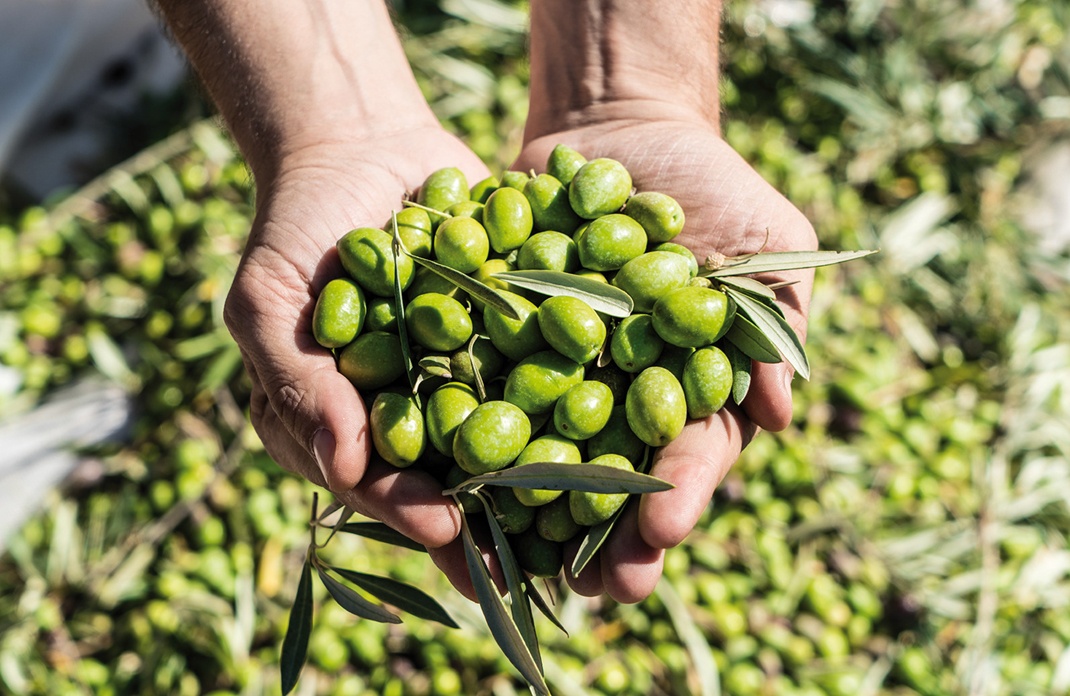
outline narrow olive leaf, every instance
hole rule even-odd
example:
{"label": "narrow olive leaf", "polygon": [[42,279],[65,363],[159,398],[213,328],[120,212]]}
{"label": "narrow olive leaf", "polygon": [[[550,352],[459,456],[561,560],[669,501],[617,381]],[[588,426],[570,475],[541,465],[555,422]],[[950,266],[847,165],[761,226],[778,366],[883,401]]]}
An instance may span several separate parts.
{"label": "narrow olive leaf", "polygon": [[784,316],[770,308],[764,303],[728,287],[727,292],[737,303],[739,312],[751,320],[770,342],[775,345],[785,360],[805,379],[809,379],[810,370],[807,357],[801,341]]}
{"label": "narrow olive leaf", "polygon": [[831,251],[820,251],[763,252],[752,255],[744,261],[700,272],[701,277],[721,277],[747,275],[759,273],[786,271],[827,266],[858,259],[875,253],[879,250]]}
{"label": "narrow olive leaf", "polygon": [[417,364],[419,368],[429,376],[440,377],[450,379],[452,375],[449,358],[445,356],[437,355],[427,356],[420,359]]}
{"label": "narrow olive leaf", "polygon": [[550,696],[549,689],[541,672],[518,629],[509,614],[484,562],[481,552],[473,538],[466,517],[462,514],[462,538],[466,561],[475,592],[489,629],[496,642],[507,658],[527,681],[534,691],[541,696]]}
{"label": "narrow olive leaf", "polygon": [[510,600],[510,611],[514,622],[540,671],[542,671],[542,662],[539,645],[530,604],[524,591],[525,577],[512,551],[511,546],[496,518],[491,501],[484,494],[474,493],[482,504],[505,580]]}
{"label": "narrow olive leaf", "polygon": [[397,615],[370,601],[332,577],[316,562],[316,570],[322,582],[334,600],[345,610],[358,617],[384,623],[401,623],[401,619]]}
{"label": "narrow olive leaf", "polygon": [[563,272],[548,270],[519,270],[494,274],[493,277],[510,283],[519,287],[550,296],[567,295],[583,300],[595,310],[614,317],[625,318],[631,314],[633,307],[632,298],[624,291],[607,283]]}
{"label": "narrow olive leaf", "polygon": [[655,593],[662,603],[681,641],[687,649],[698,676],[701,696],[719,696],[721,692],[719,672],[709,641],[689,613],[686,604],[676,592],[669,581],[662,577],[655,589]]}
{"label": "narrow olive leaf", "polygon": [[[331,531],[326,540],[319,546],[323,547],[329,542],[338,531],[340,527],[344,526],[355,513],[354,509],[344,507],[339,503],[333,503],[328,509],[332,508],[336,504],[342,508],[342,512],[338,519],[331,526]],[[322,525],[324,519],[329,515],[324,514],[318,519]]]}
{"label": "narrow olive leaf", "polygon": [[731,396],[734,402],[738,405],[744,400],[749,390],[751,379],[752,360],[731,342],[725,341],[718,345],[728,358],[733,372],[733,376]]}
{"label": "narrow olive leaf", "polygon": [[294,688],[307,657],[309,639],[312,629],[313,605],[311,569],[311,559],[306,558],[289,618],[286,634],[282,645],[280,662],[281,680],[281,689],[284,696]]}
{"label": "narrow olive leaf", "polygon": [[417,588],[390,578],[377,576],[341,568],[330,566],[333,571],[381,601],[392,605],[417,617],[438,622],[452,628],[460,628],[452,618],[436,600]]}
{"label": "narrow olive leaf", "polygon": [[397,546],[414,550],[426,552],[426,547],[384,524],[379,522],[351,522],[338,527],[337,531],[356,535]]}
{"label": "narrow olive leaf", "polygon": [[513,319],[519,319],[519,315],[506,298],[501,295],[495,290],[477,279],[435,261],[409,254],[413,261],[435,273],[466,292],[472,297],[477,299],[492,307],[507,317]]}
{"label": "narrow olive leaf", "polygon": [[398,267],[399,254],[408,254],[401,241],[396,220],[396,212],[392,212],[391,216],[392,230],[392,250],[394,270],[394,295],[395,311],[402,354],[406,373],[410,387],[415,391],[415,378],[405,319],[405,305]]}
{"label": "narrow olive leaf", "polygon": [[588,529],[580,544],[570,569],[573,576],[579,575],[601,547],[611,532],[617,520],[622,513],[625,506],[621,506],[609,519]]}
{"label": "narrow olive leaf", "polygon": [[765,284],[755,279],[743,276],[723,278],[719,281],[724,285],[729,286],[751,295],[765,297],[771,300],[775,300],[776,296],[774,292]]}
{"label": "narrow olive leaf", "polygon": [[726,334],[725,338],[753,360],[766,363],[777,363],[783,361],[776,347],[749,318],[742,316],[737,316]]}
{"label": "narrow olive leaf", "polygon": [[485,338],[489,341],[489,337],[484,337],[479,334],[473,333],[473,334],[467,345],[467,351],[475,382],[479,401],[481,403],[487,400],[487,393],[481,372],[474,351],[474,346],[477,339]]}
{"label": "narrow olive leaf", "polygon": [[530,601],[539,609],[541,613],[567,636],[569,635],[568,631],[556,616],[545,599],[534,584],[534,579],[530,579],[525,585],[525,592]]}
{"label": "narrow olive leaf", "polygon": [[326,506],[322,512],[317,515],[317,520],[320,524],[328,517],[344,507],[344,504],[339,501],[334,501],[327,506]]}
{"label": "narrow olive leaf", "polygon": [[444,491],[444,496],[466,491],[485,485],[507,486],[533,489],[564,490],[598,493],[649,493],[667,490],[673,488],[672,484],[648,475],[595,464],[566,464],[551,462],[538,462],[471,477],[455,488]]}

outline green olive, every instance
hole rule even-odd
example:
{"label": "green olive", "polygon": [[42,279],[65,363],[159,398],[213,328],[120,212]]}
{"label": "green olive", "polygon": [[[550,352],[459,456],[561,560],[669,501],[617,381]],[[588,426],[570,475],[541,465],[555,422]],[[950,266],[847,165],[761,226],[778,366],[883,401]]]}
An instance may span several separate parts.
{"label": "green olive", "polygon": [[446,352],[453,351],[466,343],[471,336],[473,328],[471,319],[464,306],[454,298],[438,293],[426,293],[418,296],[409,302],[405,311],[406,324],[411,338],[419,344],[432,350]]}
{"label": "green olive", "polygon": [[559,295],[544,300],[537,310],[538,323],[543,337],[549,345],[563,355],[581,364],[591,361],[598,355],[605,341],[607,332],[605,324],[595,311],[583,300],[567,295]]}
{"label": "green olive", "polygon": [[[448,167],[434,171],[425,179],[418,192],[417,203],[432,209],[444,212],[453,204],[471,199],[466,177],[462,171],[454,167]],[[433,224],[440,221],[439,216],[435,215],[432,219]]]}
{"label": "green olive", "polygon": [[455,435],[453,453],[459,467],[472,474],[481,474],[502,469],[510,465],[522,451],[528,442],[530,435],[530,422],[526,414],[518,407],[506,401],[486,401],[475,408],[458,428]]}
{"label": "green olive", "polygon": [[485,228],[475,219],[464,217],[454,217],[443,221],[439,226],[434,237],[433,247],[436,261],[463,273],[471,273],[480,267],[488,258],[490,247]]}
{"label": "green olive", "polygon": [[353,342],[342,348],[338,355],[338,369],[345,376],[361,391],[378,389],[386,386],[401,378],[405,373],[405,369],[399,337],[395,334],[379,331],[361,333]]}
{"label": "green olive", "polygon": [[678,202],[667,194],[656,192],[640,192],[628,199],[624,212],[642,225],[650,242],[656,244],[670,241],[682,232],[685,222],[684,212]]}
{"label": "green olive", "polygon": [[581,527],[572,517],[569,507],[569,496],[561,496],[552,501],[536,508],[535,528],[540,536],[547,540],[562,543],[568,541],[580,531]]}
{"label": "green olive", "polygon": [[451,217],[469,217],[483,224],[484,204],[476,201],[469,201],[461,201],[452,205],[446,211]]}
{"label": "green olive", "polygon": [[369,421],[374,446],[381,457],[389,463],[399,468],[409,467],[421,457],[426,446],[426,435],[423,416],[412,398],[408,396],[392,392],[382,392],[376,396],[369,413]]}
{"label": "green olive", "polygon": [[547,159],[547,173],[555,178],[567,187],[577,172],[588,161],[585,157],[573,148],[563,144],[557,144]]}
{"label": "green olive", "polygon": [[342,265],[348,274],[367,292],[381,297],[393,297],[395,268],[402,288],[406,289],[412,282],[414,274],[414,263],[409,256],[399,255],[395,266],[391,235],[380,229],[365,227],[352,230],[344,235],[336,245]]}
{"label": "green olive", "polygon": [[518,248],[528,239],[533,229],[533,211],[525,195],[515,189],[507,187],[499,189],[490,195],[484,208],[483,221],[492,249],[498,253],[505,253]]}
{"label": "green olive", "polygon": [[[431,255],[432,247],[432,226],[430,217],[426,211],[415,207],[405,207],[395,214],[399,236],[404,247],[409,253],[426,258]],[[393,235],[393,219],[387,221],[383,228],[388,234]]]}
{"label": "green olive", "polygon": [[[570,439],[554,434],[550,434],[534,439],[528,444],[517,458],[514,465],[521,466],[532,463],[546,462],[565,463],[582,463],[582,455],[577,444]],[[523,504],[534,507],[546,504],[557,498],[563,493],[559,490],[514,488],[514,492],[518,500]]]}
{"label": "green olive", "polygon": [[483,337],[472,344],[471,353],[467,345],[461,347],[450,356],[450,369],[453,379],[468,385],[476,385],[475,371],[479,370],[479,376],[485,385],[500,373],[505,362],[504,357],[492,342]]}
{"label": "green olive", "polygon": [[725,353],[715,346],[709,346],[695,351],[685,364],[682,382],[689,417],[695,419],[704,418],[717,412],[726,402],[733,384],[733,369],[731,363]]}
{"label": "green olive", "polygon": [[586,440],[598,433],[608,423],[613,407],[613,393],[607,385],[598,381],[586,380],[572,387],[557,400],[554,409],[554,427],[559,434],[573,440]]}
{"label": "green olive", "polygon": [[625,406],[621,405],[613,408],[610,418],[604,427],[587,441],[587,456],[592,459],[602,455],[611,453],[620,455],[627,458],[636,468],[642,463],[646,448],[646,444],[634,433],[628,423]]}
{"label": "green olive", "polygon": [[526,240],[519,250],[516,261],[517,268],[524,270],[552,270],[566,272],[573,272],[579,270],[580,265],[578,253],[575,241],[569,235],[556,231],[543,231],[534,234]]}
{"label": "green olive", "polygon": [[680,434],[688,417],[685,396],[680,383],[673,374],[664,368],[653,366],[640,373],[629,388],[626,400],[626,413],[629,425],[633,431],[642,441],[651,446],[665,446]]}
{"label": "green olive", "polygon": [[[628,493],[595,493],[572,490],[568,496],[570,513],[575,522],[584,526],[593,526],[604,522],[612,517],[625,503],[628,497]],[[604,466],[626,471],[634,471],[633,466],[627,458],[616,454],[605,454],[588,461],[589,464]]]}
{"label": "green olive", "polygon": [[506,534],[515,534],[520,533],[531,527],[534,521],[536,512],[534,508],[526,506],[519,501],[511,488],[498,486],[493,486],[490,493],[492,508],[495,519]]}
{"label": "green olive", "polygon": [[487,199],[500,185],[499,180],[493,176],[489,176],[472,185],[470,192],[470,200],[485,204]]}
{"label": "green olive", "polygon": [[694,279],[699,271],[697,260],[692,251],[685,246],[674,242],[665,242],[652,247],[650,251],[664,251],[679,254],[688,260],[688,265],[690,276]]}
{"label": "green olive", "polygon": [[506,379],[504,395],[505,400],[516,405],[529,415],[535,415],[551,412],[557,400],[570,388],[583,381],[583,369],[581,365],[553,350],[548,350],[535,353],[525,358],[516,365]]}
{"label": "green olive", "polygon": [[367,302],[367,310],[363,330],[367,332],[382,331],[397,333],[397,316],[395,302],[393,297],[372,297]]}
{"label": "green olive", "polygon": [[689,286],[670,291],[661,297],[654,306],[652,314],[654,328],[666,342],[683,347],[700,347],[712,344],[729,328],[727,320],[729,313],[728,300],[726,294],[711,288]]}
{"label": "green olive", "polygon": [[646,235],[641,226],[631,218],[621,214],[608,214],[594,220],[578,229],[574,235],[581,264],[585,268],[598,271],[611,271],[619,269],[629,261],[644,253],[647,244]]}
{"label": "green olive", "polygon": [[626,373],[637,373],[655,364],[664,349],[665,343],[654,329],[651,315],[643,314],[634,314],[622,320],[613,333],[610,343],[610,355],[615,365]]}
{"label": "green olive", "polygon": [[537,307],[524,297],[509,291],[498,291],[507,299],[519,316],[519,319],[508,318],[492,307],[485,307],[483,316],[485,329],[493,344],[499,351],[512,360],[519,361],[530,355],[548,347],[539,327]]}
{"label": "green olive", "polygon": [[583,222],[573,210],[569,202],[569,193],[567,188],[559,179],[544,173],[531,178],[524,186],[523,192],[530,205],[533,216],[535,229],[541,231],[557,231],[570,234]]}
{"label": "green olive", "polygon": [[535,526],[531,526],[524,532],[514,537],[511,544],[518,562],[522,569],[536,577],[553,578],[561,573],[563,558],[563,551],[560,543],[547,540],[540,535]]}
{"label": "green olive", "polygon": [[425,421],[428,438],[434,448],[444,455],[452,456],[455,434],[460,425],[480,403],[474,390],[467,385],[459,382],[448,382],[437,389],[428,397],[425,409]]}
{"label": "green olive", "polygon": [[359,286],[351,280],[338,278],[328,282],[317,299],[313,314],[313,335],[318,343],[327,348],[338,348],[350,343],[362,330],[366,314],[366,307],[364,295]]}
{"label": "green olive", "polygon": [[572,209],[582,218],[593,219],[619,211],[631,194],[632,180],[628,171],[620,162],[606,158],[598,158],[585,163],[576,172],[569,185],[569,198]]}
{"label": "green olive", "polygon": [[525,185],[530,178],[529,174],[520,171],[508,170],[502,174],[500,187],[506,187],[513,188],[519,191],[523,191]]}
{"label": "green olive", "polygon": [[691,277],[687,259],[681,255],[667,251],[652,251],[640,255],[630,260],[622,266],[613,279],[612,284],[628,293],[633,300],[634,312],[650,313],[658,299],[672,290],[687,285]]}

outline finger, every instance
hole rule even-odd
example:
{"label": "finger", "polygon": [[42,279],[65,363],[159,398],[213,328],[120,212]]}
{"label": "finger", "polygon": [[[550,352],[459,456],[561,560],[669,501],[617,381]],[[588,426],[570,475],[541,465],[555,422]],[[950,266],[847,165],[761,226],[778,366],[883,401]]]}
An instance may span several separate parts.
{"label": "finger", "polygon": [[606,592],[619,603],[629,604],[641,601],[652,593],[662,574],[664,550],[652,546],[645,541],[639,532],[639,506],[631,503],[618,520],[610,537],[600,551],[602,583]]}
{"label": "finger", "polygon": [[[455,540],[460,530],[459,512],[451,500],[441,495],[442,485],[425,472],[399,470],[375,457],[367,468],[366,474],[354,488],[336,490],[335,495],[340,502],[361,514],[381,521],[399,532],[428,547],[444,546]],[[289,462],[291,470],[322,486],[325,482],[312,457],[285,429],[272,409],[262,387],[255,385],[251,396],[252,418],[268,452],[278,461]]]}
{"label": "finger", "polygon": [[706,419],[689,422],[680,435],[657,453],[650,474],[674,485],[674,489],[643,495],[639,505],[638,530],[644,542],[655,548],[663,549],[678,545],[690,533],[708,505],[714,492],[755,432],[755,426],[734,407],[727,406]]}
{"label": "finger", "polygon": [[[432,560],[461,594],[473,601],[478,601],[478,596],[470,574],[463,539],[458,538],[447,545],[436,548],[429,548],[428,552]],[[503,572],[497,558],[489,530],[483,524],[470,524],[470,529],[483,561],[499,593],[504,595],[507,591]]]}

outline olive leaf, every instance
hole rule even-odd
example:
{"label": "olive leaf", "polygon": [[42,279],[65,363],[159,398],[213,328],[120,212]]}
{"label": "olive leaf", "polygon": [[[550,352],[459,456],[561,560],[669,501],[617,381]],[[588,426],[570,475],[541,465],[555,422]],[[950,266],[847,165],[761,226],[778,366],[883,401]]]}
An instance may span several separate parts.
{"label": "olive leaf", "polygon": [[623,512],[625,506],[621,506],[609,519],[588,529],[581,542],[569,571],[574,576],[578,576],[598,551],[610,534],[617,520]]}
{"label": "olive leaf", "polygon": [[322,582],[334,600],[344,609],[355,616],[383,623],[401,623],[400,617],[379,605],[373,603],[329,575],[319,561],[314,557],[313,563]]}
{"label": "olive leaf", "polygon": [[509,542],[496,518],[491,501],[483,494],[476,492],[474,494],[483,506],[499,562],[502,569],[510,599],[510,612],[515,623],[538,668],[542,671],[542,663],[538,640],[530,605],[524,590],[525,578]]}
{"label": "olive leaf", "polygon": [[705,277],[715,277],[740,276],[761,273],[795,270],[833,265],[861,258],[875,253],[879,250],[831,251],[814,251],[761,252],[731,259],[728,264],[703,271],[698,275]]}
{"label": "olive leaf", "polygon": [[564,272],[548,270],[518,270],[493,274],[493,277],[510,283],[518,287],[550,296],[567,295],[583,300],[595,310],[614,317],[625,318],[631,314],[634,302],[627,292],[607,283]]}
{"label": "olive leaf", "polygon": [[474,377],[477,393],[480,403],[487,401],[487,395],[485,386],[479,366],[477,363],[474,351],[475,342],[480,338],[488,338],[474,332],[467,345],[467,353]]}
{"label": "olive leaf", "polygon": [[541,696],[550,696],[550,692],[540,669],[534,659],[518,629],[509,614],[484,562],[482,554],[472,536],[466,516],[461,515],[461,532],[465,557],[469,572],[482,612],[493,637],[507,658],[527,681],[534,691]]}
{"label": "olive leaf", "polygon": [[805,379],[809,379],[809,366],[805,351],[798,336],[781,313],[772,309],[764,303],[729,287],[725,292],[738,304],[738,311],[751,320],[766,338],[775,345],[781,356]]}
{"label": "olive leaf", "polygon": [[405,583],[393,579],[330,566],[330,569],[383,602],[390,604],[406,612],[423,619],[435,621],[452,628],[460,627],[436,600],[422,591]]}
{"label": "olive leaf", "polygon": [[440,377],[447,379],[453,378],[450,363],[450,359],[446,356],[436,355],[422,357],[417,364],[420,369],[429,376]]}
{"label": "olive leaf", "polygon": [[466,292],[472,297],[492,307],[510,319],[519,320],[519,315],[508,300],[492,288],[475,278],[430,259],[409,254],[413,261],[435,273]]}
{"label": "olive leaf", "polygon": [[738,406],[745,398],[750,388],[752,363],[751,358],[746,355],[734,344],[728,341],[724,341],[719,346],[728,358],[733,373],[731,397]]}
{"label": "olive leaf", "polygon": [[280,668],[281,674],[281,691],[284,696],[294,688],[307,657],[309,639],[312,629],[313,605],[311,570],[311,548],[302,569],[302,570],[281,651]]}
{"label": "olive leaf", "polygon": [[777,348],[754,323],[744,316],[737,316],[724,337],[752,360],[767,363],[777,363],[783,361]]}
{"label": "olive leaf", "polygon": [[538,462],[471,477],[454,488],[444,491],[444,495],[452,495],[459,492],[470,491],[484,485],[510,486],[531,489],[564,490],[598,493],[650,493],[672,489],[673,485],[649,475],[596,464],[565,464],[553,462]]}
{"label": "olive leaf", "polygon": [[393,275],[394,285],[394,302],[401,348],[406,374],[410,386],[415,394],[416,385],[405,317],[405,305],[398,267],[398,260],[401,253],[411,256],[404,248],[399,233],[396,216],[396,212],[392,212],[391,216],[392,234],[392,250],[394,271]]}
{"label": "olive leaf", "polygon": [[539,609],[541,613],[567,636],[569,635],[568,631],[556,616],[545,599],[535,586],[533,580],[529,580],[525,585],[525,593],[530,601]]}
{"label": "olive leaf", "polygon": [[765,284],[757,280],[743,276],[722,278],[718,281],[723,285],[729,286],[739,291],[749,294],[775,300],[776,298],[775,292]]}
{"label": "olive leaf", "polygon": [[339,532],[353,534],[374,540],[409,549],[426,552],[426,548],[421,544],[380,522],[372,522],[349,522],[335,529]]}

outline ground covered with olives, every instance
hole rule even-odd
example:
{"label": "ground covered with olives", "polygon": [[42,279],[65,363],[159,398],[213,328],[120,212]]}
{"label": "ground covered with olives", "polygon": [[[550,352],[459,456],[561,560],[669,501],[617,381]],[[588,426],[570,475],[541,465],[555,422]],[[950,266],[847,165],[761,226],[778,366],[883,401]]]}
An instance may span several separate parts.
{"label": "ground covered with olives", "polygon": [[[457,168],[436,170],[381,228],[357,228],[341,236],[336,249],[346,275],[330,281],[316,299],[312,329],[317,342],[337,354],[338,367],[367,401],[376,454],[397,467],[417,466],[440,476],[445,488],[456,488],[471,476],[542,462],[574,462],[642,472],[654,448],[666,445],[680,434],[688,418],[703,418],[720,410],[733,394],[733,372],[748,372],[751,356],[727,336],[735,318],[735,301],[698,273],[702,262],[674,240],[685,228],[685,214],[674,198],[656,191],[635,192],[630,174],[619,161],[591,158],[560,144],[551,153],[544,173],[507,171],[502,178],[469,183]],[[627,500],[627,494],[517,488],[491,497],[496,515],[510,535],[536,530],[543,558],[522,558],[526,571],[552,577],[561,570],[561,544],[591,527],[610,521]]]}

